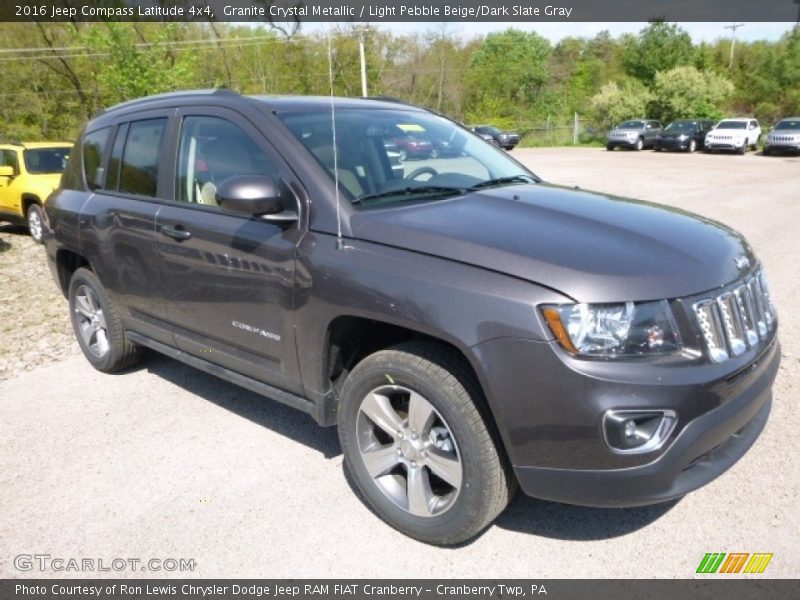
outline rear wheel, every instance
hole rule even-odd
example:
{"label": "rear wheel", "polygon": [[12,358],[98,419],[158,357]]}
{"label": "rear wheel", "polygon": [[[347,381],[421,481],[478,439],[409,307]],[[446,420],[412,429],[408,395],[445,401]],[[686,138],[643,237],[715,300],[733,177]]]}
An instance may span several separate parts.
{"label": "rear wheel", "polygon": [[506,507],[514,486],[507,464],[479,408],[484,401],[479,388],[457,354],[435,344],[411,342],[372,354],[354,368],[343,385],[338,414],[339,435],[346,463],[357,487],[367,502],[387,523],[405,534],[424,542],[443,545],[460,543],[479,533]]}
{"label": "rear wheel", "polygon": [[32,203],[27,210],[27,222],[29,231],[32,239],[37,243],[42,243],[43,237],[43,216],[42,207],[36,203]]}
{"label": "rear wheel", "polygon": [[135,364],[141,358],[142,348],[128,341],[125,335],[121,319],[115,307],[110,300],[96,275],[88,269],[80,268],[72,276],[69,289],[69,298],[70,316],[75,334],[82,351],[91,364],[99,371],[111,373]]}

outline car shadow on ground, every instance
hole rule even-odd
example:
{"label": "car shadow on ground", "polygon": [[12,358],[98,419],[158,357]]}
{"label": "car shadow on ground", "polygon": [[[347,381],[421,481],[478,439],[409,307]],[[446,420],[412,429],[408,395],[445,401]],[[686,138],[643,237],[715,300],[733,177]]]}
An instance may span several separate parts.
{"label": "car shadow on ground", "polygon": [[27,226],[19,224],[13,223],[0,223],[0,233],[23,236],[29,236],[29,232]]}
{"label": "car shadow on ground", "polygon": [[321,427],[307,414],[218,378],[165,356],[148,351],[140,364],[120,373],[145,369],[149,372],[200,397],[272,431],[301,443],[319,452],[326,458],[332,458],[341,454],[336,429],[332,427]]}
{"label": "car shadow on ground", "polygon": [[649,525],[671,510],[680,500],[676,500],[651,506],[628,508],[593,508],[570,505],[534,499],[518,492],[506,511],[497,518],[496,525],[504,529],[555,539],[577,541],[592,541],[608,539],[626,535]]}
{"label": "car shadow on ground", "polygon": [[[319,427],[311,417],[297,410],[239,387],[170,358],[148,351],[139,365],[123,372],[142,369],[248,420],[318,451],[327,459],[342,455],[336,430],[332,427]],[[495,521],[495,527],[548,538],[577,541],[601,540],[622,536],[642,528],[655,521],[677,504],[678,500],[653,506],[621,509],[602,509],[581,507],[533,499],[518,492],[508,507]],[[357,489],[348,468],[342,463],[343,474],[350,488],[363,502],[364,498]],[[481,538],[481,534],[459,546],[470,545]]]}

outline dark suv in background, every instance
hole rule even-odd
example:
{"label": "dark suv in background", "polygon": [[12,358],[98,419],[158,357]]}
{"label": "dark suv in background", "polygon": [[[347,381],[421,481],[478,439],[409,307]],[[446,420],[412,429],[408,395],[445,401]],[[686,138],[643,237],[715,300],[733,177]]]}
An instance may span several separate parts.
{"label": "dark suv in background", "polygon": [[[577,504],[620,507],[660,502],[682,496],[719,476],[747,451],[766,424],[780,355],[775,312],[761,265],[742,236],[719,224],[672,209],[545,184],[521,165],[468,130],[428,111],[388,101],[330,98],[244,97],[230,91],[176,93],[124,103],[100,114],[85,126],[59,188],[46,202],[45,244],[54,278],[67,297],[75,334],[88,361],[102,372],[133,366],[147,347],[310,414],[321,425],[338,425],[342,451],[353,481],[375,512],[398,530],[428,543],[454,544],[476,535],[504,509],[518,484],[530,496]],[[394,164],[386,154],[401,133],[412,129],[433,142],[446,141],[459,157]]]}
{"label": "dark suv in background", "polygon": [[473,128],[473,131],[485,138],[491,139],[497,146],[509,151],[514,149],[520,143],[520,137],[518,133],[514,132],[506,132],[496,127],[488,125],[480,125]]}
{"label": "dark suv in background", "polygon": [[676,120],[669,123],[659,134],[655,139],[654,150],[658,152],[664,150],[686,151],[692,153],[699,149],[703,149],[706,133],[714,127],[714,121],[706,119],[698,119],[694,120]]}

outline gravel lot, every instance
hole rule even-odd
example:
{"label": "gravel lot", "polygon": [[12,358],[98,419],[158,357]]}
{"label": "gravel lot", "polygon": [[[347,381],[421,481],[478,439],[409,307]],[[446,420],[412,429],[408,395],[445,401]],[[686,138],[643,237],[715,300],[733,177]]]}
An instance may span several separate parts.
{"label": "gravel lot", "polygon": [[[308,417],[164,358],[151,355],[139,369],[115,376],[99,375],[78,355],[66,316],[66,304],[49,275],[43,252],[18,228],[0,225],[0,379],[0,496],[0,577],[26,576],[14,568],[13,557],[21,553],[45,553],[64,558],[195,558],[197,567],[190,575],[204,577],[691,577],[705,552],[774,552],[766,576],[800,577],[800,453],[784,444],[800,430],[800,413],[794,409],[800,386],[800,312],[790,308],[800,294],[796,243],[800,222],[800,158],[767,158],[759,156],[659,154],[587,149],[530,149],[512,153],[546,180],[675,205],[724,222],[744,232],[765,264],[779,311],[784,354],[771,419],[757,444],[732,470],[705,488],[677,502],[649,508],[618,510],[585,509],[518,497],[495,525],[474,541],[457,549],[437,549],[409,540],[384,525],[355,497],[344,472],[334,429],[319,429]],[[125,570],[123,576],[171,575]],[[32,572],[26,575],[58,576],[62,573]]]}

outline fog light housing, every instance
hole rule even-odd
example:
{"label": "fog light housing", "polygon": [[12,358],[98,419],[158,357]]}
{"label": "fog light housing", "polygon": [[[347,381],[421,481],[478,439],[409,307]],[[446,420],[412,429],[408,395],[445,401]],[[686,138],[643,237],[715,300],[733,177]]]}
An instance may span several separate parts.
{"label": "fog light housing", "polygon": [[610,410],[603,414],[602,426],[605,442],[613,452],[626,453],[632,454],[651,452],[661,447],[669,437],[677,422],[676,414],[673,410],[660,409],[658,410]]}

